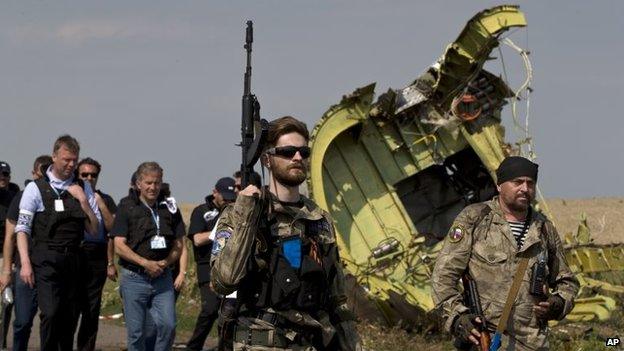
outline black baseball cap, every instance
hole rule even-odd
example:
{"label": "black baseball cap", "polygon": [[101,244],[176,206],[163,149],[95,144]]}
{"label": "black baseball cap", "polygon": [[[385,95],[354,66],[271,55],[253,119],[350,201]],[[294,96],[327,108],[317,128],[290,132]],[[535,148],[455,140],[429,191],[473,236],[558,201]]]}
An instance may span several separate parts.
{"label": "black baseball cap", "polygon": [[225,201],[232,201],[236,200],[235,184],[235,180],[229,177],[225,177],[218,180],[215,186],[215,188],[221,195]]}
{"label": "black baseball cap", "polygon": [[4,161],[0,161],[0,172],[4,173],[5,172],[10,174],[11,173],[11,169],[9,164],[8,163]]}

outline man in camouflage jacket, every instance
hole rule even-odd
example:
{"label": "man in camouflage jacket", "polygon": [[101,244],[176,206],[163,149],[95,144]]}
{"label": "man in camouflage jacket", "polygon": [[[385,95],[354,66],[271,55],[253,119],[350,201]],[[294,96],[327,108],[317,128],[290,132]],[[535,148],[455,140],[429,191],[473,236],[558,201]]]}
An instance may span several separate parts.
{"label": "man in camouflage jacket", "polygon": [[[528,268],[525,273],[507,323],[502,350],[548,350],[547,320],[559,320],[565,317],[573,307],[579,284],[566,262],[560,238],[553,224],[541,213],[531,210],[530,204],[535,195],[535,183],[537,179],[537,165],[522,157],[509,157],[501,163],[497,173],[499,195],[489,201],[468,206],[458,216],[453,223],[434,268],[432,280],[434,302],[442,311],[445,322],[445,329],[453,334],[464,343],[478,344],[481,328],[475,317],[464,303],[458,282],[463,273],[467,271],[476,283],[488,331],[493,332],[498,325],[520,258],[529,257]],[[544,289],[545,296],[540,297],[530,294],[531,268],[541,259],[545,260],[547,269],[546,282]]]}
{"label": "man in camouflage jacket", "polygon": [[216,292],[225,295],[237,290],[240,307],[234,333],[234,350],[361,350],[353,316],[347,306],[342,268],[339,259],[331,217],[313,202],[299,193],[299,186],[305,179],[310,150],[307,144],[309,137],[305,124],[291,117],[283,117],[270,123],[266,152],[261,160],[270,172],[268,192],[251,185],[240,191],[236,203],[223,213],[217,226],[213,248],[214,264],[211,277],[212,286]]}

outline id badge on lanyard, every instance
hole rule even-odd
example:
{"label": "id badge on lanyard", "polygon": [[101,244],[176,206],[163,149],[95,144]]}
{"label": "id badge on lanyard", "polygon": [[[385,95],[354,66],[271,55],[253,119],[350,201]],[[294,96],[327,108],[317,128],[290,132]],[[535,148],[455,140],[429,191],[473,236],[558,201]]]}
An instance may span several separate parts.
{"label": "id badge on lanyard", "polygon": [[156,234],[150,241],[150,248],[154,250],[165,249],[167,248],[166,242],[164,237],[160,233],[160,225],[158,212],[153,210],[152,208],[148,206],[157,229],[157,233]]}
{"label": "id badge on lanyard", "polygon": [[61,198],[61,194],[65,191],[63,191],[60,193],[58,192],[56,188],[52,187],[58,198],[54,200],[54,207],[56,212],[63,212],[64,210],[64,206],[63,201]]}

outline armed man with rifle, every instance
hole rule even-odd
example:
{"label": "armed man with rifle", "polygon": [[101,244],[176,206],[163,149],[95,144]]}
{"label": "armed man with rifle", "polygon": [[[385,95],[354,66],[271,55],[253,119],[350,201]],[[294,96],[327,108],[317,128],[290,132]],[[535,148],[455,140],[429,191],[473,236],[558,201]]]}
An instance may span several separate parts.
{"label": "armed man with rifle", "polygon": [[[223,214],[217,226],[213,252],[218,251],[212,271],[211,282],[216,292],[225,295],[237,290],[239,306],[234,331],[234,350],[357,350],[362,348],[355,327],[355,318],[346,305],[345,284],[331,218],[312,201],[299,193],[299,187],[306,177],[310,154],[308,129],[304,123],[290,116],[279,118],[268,124],[259,118],[257,100],[248,92],[250,71],[248,66],[243,100],[243,163],[241,169],[243,187],[230,211]],[[261,154],[263,166],[269,170],[269,187],[261,189],[247,183],[254,164]],[[248,21],[247,40],[248,65],[252,38],[251,23]]]}
{"label": "armed man with rifle", "polygon": [[[496,173],[499,195],[489,201],[468,206],[456,218],[449,232],[434,268],[432,282],[434,301],[445,319],[445,329],[458,338],[455,345],[460,349],[474,349],[478,345],[480,350],[548,350],[548,320],[561,320],[571,311],[580,285],[565,260],[560,238],[553,224],[542,214],[532,209],[531,204],[535,197],[538,165],[522,157],[513,156],[503,160]],[[469,302],[464,300],[457,284],[462,277]],[[490,346],[487,334],[495,331]]]}

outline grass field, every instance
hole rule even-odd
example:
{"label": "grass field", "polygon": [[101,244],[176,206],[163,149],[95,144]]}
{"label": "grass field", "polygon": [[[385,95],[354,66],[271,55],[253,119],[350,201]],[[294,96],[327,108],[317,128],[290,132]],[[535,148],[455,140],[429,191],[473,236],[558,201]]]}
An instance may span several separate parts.
{"label": "grass field", "polygon": [[[590,229],[597,244],[624,243],[624,217],[620,214],[624,213],[624,198],[593,198],[591,199],[547,199],[547,204],[561,235],[576,231],[581,213],[586,213]],[[363,321],[359,325],[360,333],[368,350],[392,351],[399,350],[453,350],[452,343],[448,335],[409,333],[401,329]],[[624,330],[624,314],[621,308],[609,322],[557,327],[551,334],[551,350],[604,350],[606,337],[617,335],[621,337]],[[183,337],[190,334],[201,305],[196,281],[193,256],[191,252],[187,282],[177,304],[178,327],[177,334]],[[103,315],[121,313],[121,302],[115,285],[107,281],[103,301]],[[187,225],[194,205],[182,204],[181,209]],[[623,301],[619,301],[621,306]]]}

